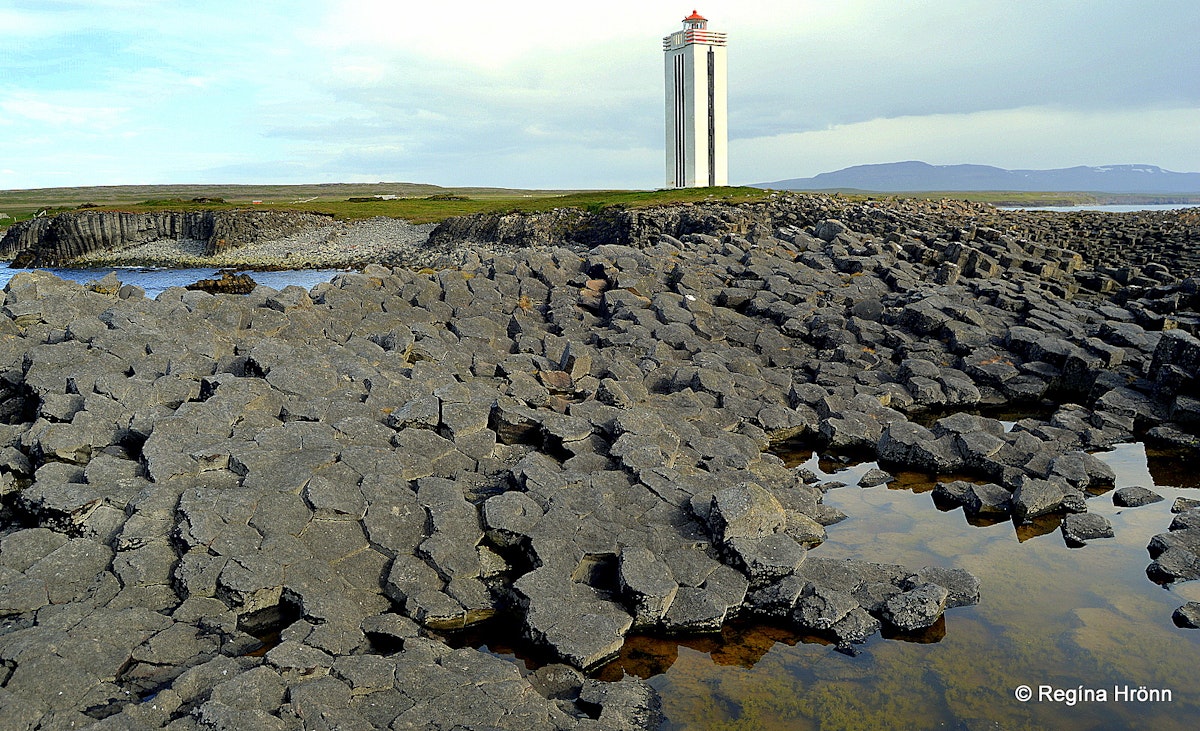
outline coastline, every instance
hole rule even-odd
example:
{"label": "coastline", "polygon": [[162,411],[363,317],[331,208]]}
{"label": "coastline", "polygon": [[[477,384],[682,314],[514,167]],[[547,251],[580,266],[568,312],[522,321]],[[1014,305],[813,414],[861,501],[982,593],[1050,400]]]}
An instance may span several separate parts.
{"label": "coastline", "polygon": [[[103,711],[109,727],[182,725],[194,718],[231,718],[232,727],[300,717],[315,692],[361,728],[418,725],[432,717],[511,729],[657,729],[661,697],[648,682],[595,676],[635,636],[717,635],[735,618],[774,623],[832,644],[848,658],[895,641],[965,634],[975,605],[1003,607],[953,550],[927,566],[871,547],[858,558],[832,544],[846,514],[824,498],[842,483],[787,463],[775,452],[787,443],[877,458],[870,484],[895,483],[904,472],[944,475],[938,499],[1025,530],[1062,531],[1063,541],[1104,541],[1114,527],[1089,496],[1116,476],[1092,453],[1139,438],[1195,458],[1200,283],[1190,265],[1200,233],[1183,217],[1008,216],[983,205],[848,202],[820,197],[782,197],[757,204],[659,207],[585,216],[492,214],[450,222],[437,234],[396,221],[351,230],[369,255],[399,257],[392,268],[371,264],[313,287],[258,288],[238,297],[172,288],[149,300],[134,288],[72,284],[42,272],[19,273],[5,288],[0,324],[0,362],[7,372],[2,398],[0,577],[0,653],[10,693],[33,718]],[[551,664],[529,672],[475,647],[451,648],[437,633],[478,626],[505,614]],[[1152,579],[1188,581],[1199,511],[1154,519]],[[332,247],[329,231],[314,230],[289,246]],[[1000,409],[1025,411],[1014,428],[988,415]],[[111,639],[104,653],[87,652],[97,632]],[[372,240],[388,226],[410,239]],[[959,671],[938,676],[961,694]],[[447,265],[440,271],[412,268],[417,259]]]}
{"label": "coastline", "polygon": [[292,269],[361,269],[367,265],[390,262],[402,258],[420,267],[434,258],[423,247],[434,224],[412,224],[400,219],[379,217],[358,221],[339,222],[287,236],[231,247],[212,255],[205,254],[205,242],[183,239],[178,240],[162,239],[112,251],[94,251],[75,258],[65,265],[74,268],[136,267],[237,269],[251,271],[266,271]]}

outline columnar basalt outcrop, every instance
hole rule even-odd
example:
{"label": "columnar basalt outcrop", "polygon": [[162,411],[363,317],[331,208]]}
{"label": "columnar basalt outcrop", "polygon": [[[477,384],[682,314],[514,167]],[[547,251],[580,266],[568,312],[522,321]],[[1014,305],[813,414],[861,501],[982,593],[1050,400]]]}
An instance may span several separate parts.
{"label": "columnar basalt outcrop", "polygon": [[329,224],[332,218],[323,215],[285,211],[233,211],[134,213],[107,211],[81,211],[34,219],[11,226],[0,241],[0,258],[12,259],[15,266],[24,267],[65,265],[91,252],[113,252],[160,240],[189,240],[203,242],[205,255],[213,255],[231,248],[268,239],[282,238],[300,231]]}
{"label": "columnar basalt outcrop", "polygon": [[[627,635],[715,632],[733,618],[762,619],[821,636],[848,652],[879,634],[936,632],[943,612],[989,598],[974,577],[955,565],[916,567],[844,558],[821,544],[844,516],[822,500],[835,485],[787,465],[771,450],[788,440],[876,457],[884,466],[968,477],[939,485],[936,497],[978,515],[1026,521],[1087,513],[1089,497],[1113,476],[1091,452],[1137,436],[1196,455],[1200,342],[1187,332],[1195,281],[1172,276],[1131,298],[1085,287],[1075,275],[1092,265],[1080,253],[963,222],[982,207],[853,204],[815,196],[748,207],[698,206],[665,217],[650,211],[613,214],[626,233],[595,245],[498,242],[443,249],[438,270],[372,266],[310,290],[258,288],[244,297],[171,288],[152,301],[109,281],[81,287],[38,272],[14,277],[0,301],[0,520],[0,727],[361,728],[637,729],[657,725],[657,698],[644,682],[604,683],[584,675],[618,654]],[[479,650],[450,648],[439,636],[505,615],[555,663],[534,673]],[[1155,576],[1193,579],[1189,516],[1158,540]],[[1064,522],[1065,541],[1103,541],[1107,527],[1089,517]],[[1005,425],[977,410],[1031,404],[1040,415]]]}

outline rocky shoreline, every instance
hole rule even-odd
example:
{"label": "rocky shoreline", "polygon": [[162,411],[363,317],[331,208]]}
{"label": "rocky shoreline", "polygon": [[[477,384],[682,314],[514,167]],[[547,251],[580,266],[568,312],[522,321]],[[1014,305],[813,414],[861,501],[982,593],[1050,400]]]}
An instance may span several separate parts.
{"label": "rocky shoreline", "polygon": [[399,219],[379,218],[340,223],[327,216],[265,211],[231,211],[205,215],[201,214],[130,214],[86,211],[14,224],[0,241],[0,258],[10,258],[14,267],[42,267],[65,266],[87,268],[140,266],[174,268],[233,268],[253,270],[362,268],[370,263],[386,263],[400,256],[422,267],[434,259],[423,248],[433,225],[415,225]]}
{"label": "rocky shoreline", "polygon": [[[0,728],[214,728],[655,729],[658,699],[644,681],[601,682],[587,674],[616,655],[628,633],[714,633],[735,616],[782,623],[850,651],[879,633],[920,633],[953,608],[987,600],[987,589],[961,568],[842,560],[819,546],[843,515],[821,502],[826,486],[814,474],[787,468],[771,449],[789,442],[877,457],[876,485],[900,468],[971,478],[939,484],[938,498],[976,514],[1021,521],[1062,514],[1065,541],[1104,540],[1104,518],[1087,513],[1087,490],[1112,481],[1112,472],[1089,452],[1139,438],[1197,457],[1200,404],[1196,220],[1183,215],[1074,224],[1070,218],[1013,217],[985,206],[782,196],[762,204],[459,218],[376,252],[385,260],[313,288],[217,295],[174,288],[149,301],[132,287],[67,283],[42,272],[17,274],[4,290],[0,320]],[[555,662],[531,672],[477,649],[451,649],[436,636],[503,614]],[[1181,504],[1179,517],[1151,544],[1150,576],[1164,582],[1200,578],[1200,509]],[[1038,409],[1049,415],[1006,425],[982,414],[995,407]]]}

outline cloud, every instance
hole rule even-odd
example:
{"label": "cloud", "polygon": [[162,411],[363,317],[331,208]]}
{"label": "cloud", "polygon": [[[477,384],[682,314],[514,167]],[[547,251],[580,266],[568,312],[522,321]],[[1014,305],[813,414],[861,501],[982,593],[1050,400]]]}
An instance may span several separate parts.
{"label": "cloud", "polygon": [[[402,46],[423,57],[484,68],[500,68],[520,58],[549,50],[564,54],[621,41],[639,38],[652,53],[660,36],[677,29],[687,10],[682,4],[666,11],[662,5],[632,0],[611,0],[605,3],[514,3],[498,4],[490,0],[460,0],[454,3],[397,3],[392,0],[343,0],[333,3],[321,23],[304,35],[313,45],[328,48],[393,49]],[[727,0],[708,0],[705,13],[727,21],[740,15],[765,20],[820,5],[813,0],[788,3],[774,0],[751,0],[738,3]]]}
{"label": "cloud", "polygon": [[1037,106],[1055,106],[1083,110],[1169,106],[1200,106],[1200,54],[1195,53],[1195,37],[1200,31],[1200,5],[1176,0],[1155,4],[1155,13],[1135,4],[1098,0],[1084,4],[1065,1],[1001,3],[962,0],[958,2],[852,3],[858,12],[829,17],[825,23],[800,25],[775,32],[758,28],[730,43],[731,134],[749,137],[810,130],[880,118],[978,112]]}
{"label": "cloud", "polygon": [[[74,170],[80,183],[229,175],[240,181],[390,178],[458,184],[656,187],[662,179],[662,59],[659,42],[691,8],[630,0],[596,4],[397,3],[393,0],[224,0],[185,4],[146,0],[9,0],[0,14],[8,43],[0,63],[0,160],[32,184],[49,168]],[[848,164],[920,157],[936,162],[981,162],[1009,160],[1138,161],[1193,169],[1194,138],[1165,124],[1171,110],[1200,110],[1199,7],[1191,0],[1162,0],[1151,7],[1118,0],[1073,1],[895,0],[706,0],[699,9],[730,37],[731,164],[735,179],[756,181],[819,172]]]}
{"label": "cloud", "polygon": [[116,128],[129,108],[91,104],[70,94],[56,94],[40,95],[27,92],[20,92],[0,99],[0,110],[4,113],[0,121],[11,124],[23,121],[60,128],[70,128],[100,131]]}

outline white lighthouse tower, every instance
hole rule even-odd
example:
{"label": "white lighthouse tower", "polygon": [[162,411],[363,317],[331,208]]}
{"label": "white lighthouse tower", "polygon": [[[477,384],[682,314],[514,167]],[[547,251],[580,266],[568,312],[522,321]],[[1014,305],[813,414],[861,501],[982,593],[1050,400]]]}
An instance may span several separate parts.
{"label": "white lighthouse tower", "polygon": [[691,15],[683,19],[683,29],[663,38],[665,56],[666,162],[666,183],[668,188],[719,186],[728,185],[726,35],[707,30],[708,21],[694,10]]}

